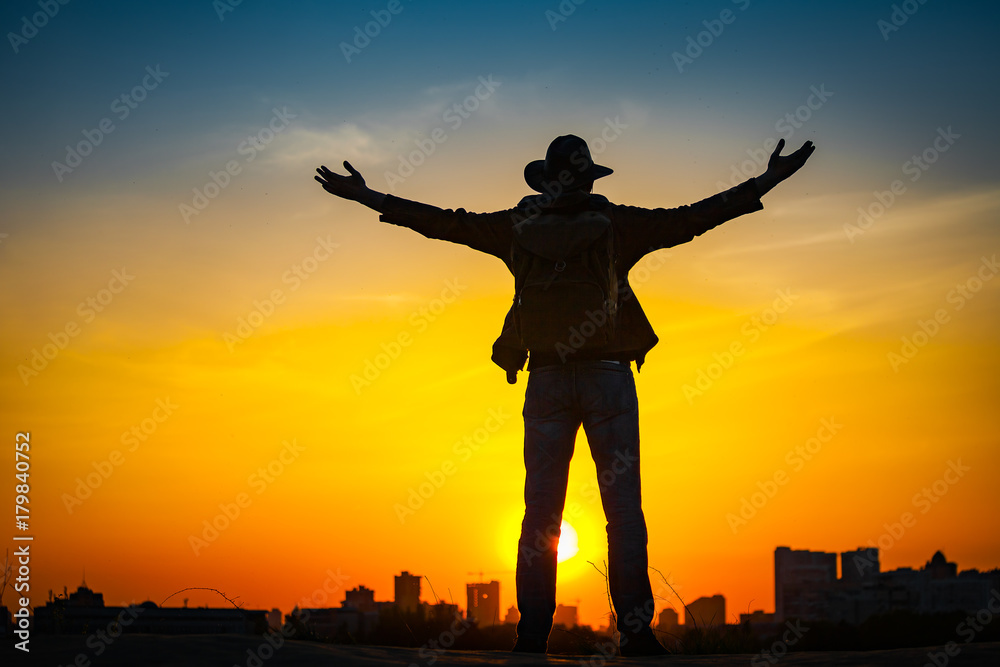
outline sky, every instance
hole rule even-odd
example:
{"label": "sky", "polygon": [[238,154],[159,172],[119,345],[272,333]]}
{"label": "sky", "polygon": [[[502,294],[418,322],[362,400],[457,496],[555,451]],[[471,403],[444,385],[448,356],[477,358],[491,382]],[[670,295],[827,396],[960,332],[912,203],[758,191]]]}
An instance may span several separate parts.
{"label": "sky", "polygon": [[[667,208],[693,203],[761,173],[776,140],[818,147],[806,166],[763,198],[764,209],[640,261],[629,278],[660,340],[638,375],[644,505],[657,610],[721,592],[730,622],[753,608],[773,611],[773,550],[778,546],[836,552],[879,544],[883,569],[924,564],[939,548],[962,569],[1000,566],[998,370],[1000,164],[997,160],[997,5],[987,2],[525,2],[75,2],[13,1],[0,8],[3,115],[0,169],[0,421],[3,425],[3,499],[15,502],[15,434],[30,433],[29,530],[8,523],[5,536],[32,535],[32,605],[85,580],[111,604],[162,600],[185,587],[217,588],[250,608],[339,605],[345,590],[363,584],[388,601],[399,571],[425,575],[422,599],[465,603],[465,583],[499,579],[503,609],[515,604],[514,567],[523,500],[523,372],[512,387],[488,357],[514,290],[509,272],[493,258],[378,221],[377,213],[328,195],[313,179],[315,167],[351,161],[375,190],[448,208],[502,211],[530,192],[521,173],[560,134],[586,138],[597,161],[616,170],[595,188],[616,203]],[[566,518],[578,535],[579,552],[559,565],[558,602],[578,605],[581,622],[607,623],[605,520],[594,490],[595,472],[582,433],[571,469]],[[190,604],[226,604],[215,593],[192,591]]]}

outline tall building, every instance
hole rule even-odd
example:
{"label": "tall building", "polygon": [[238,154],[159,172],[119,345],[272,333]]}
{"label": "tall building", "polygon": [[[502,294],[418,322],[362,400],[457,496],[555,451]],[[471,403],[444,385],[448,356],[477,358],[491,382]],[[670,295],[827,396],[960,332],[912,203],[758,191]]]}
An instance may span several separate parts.
{"label": "tall building", "polygon": [[408,571],[404,571],[399,575],[395,576],[395,596],[394,601],[398,610],[405,613],[413,613],[418,611],[420,607],[420,600],[421,575],[411,575]]}
{"label": "tall building", "polygon": [[372,612],[377,611],[377,606],[374,600],[374,591],[362,585],[345,592],[345,600],[342,602],[342,606],[354,609],[362,613]]}
{"label": "tall building", "polygon": [[657,630],[663,633],[676,633],[679,625],[679,617],[676,611],[672,608],[665,608],[660,613],[658,617]]}
{"label": "tall building", "polygon": [[788,547],[777,547],[774,555],[775,577],[775,620],[780,622],[790,618],[798,618],[804,620],[820,620],[828,617],[827,603],[828,593],[837,583],[837,554],[804,550],[793,550]]}
{"label": "tall building", "polygon": [[725,597],[717,594],[711,597],[705,597],[699,598],[687,605],[687,609],[685,617],[685,626],[705,628],[712,626],[726,625]]}
{"label": "tall building", "polygon": [[658,615],[655,629],[656,639],[670,651],[678,651],[682,649],[681,638],[683,629],[680,625],[680,619],[676,610],[668,607],[663,609]]}
{"label": "tall building", "polygon": [[578,608],[575,606],[568,606],[559,604],[556,609],[553,621],[553,624],[561,624],[568,628],[575,628],[578,624]]}
{"label": "tall building", "polygon": [[841,581],[851,583],[859,583],[876,579],[880,571],[879,552],[878,548],[869,547],[841,553]]}
{"label": "tall building", "polygon": [[488,627],[501,624],[500,609],[500,585],[499,581],[494,580],[488,583],[475,583],[467,584],[467,618],[475,623],[480,627]]}
{"label": "tall building", "polygon": [[981,572],[974,570],[958,571],[957,563],[949,562],[940,550],[920,569],[905,567],[881,572],[878,548],[863,548],[841,553],[841,579],[835,579],[835,554],[806,551],[794,551],[780,546],[775,552],[775,621],[796,618],[806,621],[820,620],[857,625],[874,616],[900,611],[922,614],[961,612],[974,613],[990,605],[995,591],[1000,590],[1000,570]]}

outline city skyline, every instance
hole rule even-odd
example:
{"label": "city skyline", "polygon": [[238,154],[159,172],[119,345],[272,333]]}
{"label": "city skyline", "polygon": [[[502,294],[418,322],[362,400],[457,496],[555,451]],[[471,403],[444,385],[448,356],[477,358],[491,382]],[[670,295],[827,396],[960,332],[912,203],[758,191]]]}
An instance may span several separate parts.
{"label": "city skyline", "polygon": [[[971,611],[981,608],[993,597],[1000,599],[1000,565],[983,572],[975,568],[959,570],[956,563],[948,561],[942,550],[937,550],[918,570],[909,565],[882,571],[878,547],[862,547],[841,552],[825,552],[779,546],[773,551],[775,580],[771,607],[728,613],[725,593],[717,592],[669,605],[658,603],[653,626],[669,628],[674,624],[667,620],[672,613],[678,627],[687,628],[747,622],[771,624],[794,618],[815,622],[826,618],[816,607],[830,590],[829,585],[839,582],[860,591],[861,584],[872,584],[879,575],[898,576],[924,572],[936,580],[955,581],[964,577],[967,589],[972,577],[983,582],[981,589],[966,590],[963,598]],[[263,613],[279,612],[281,618],[294,614],[295,610],[315,612],[341,609],[364,613],[378,613],[390,607],[404,613],[426,614],[434,607],[449,609],[481,627],[486,617],[485,626],[502,624],[517,616],[516,601],[504,603],[498,580],[466,582],[467,606],[438,598],[424,599],[423,577],[405,570],[394,576],[394,592],[392,600],[377,600],[377,590],[362,583],[343,591],[343,598],[334,605],[306,604],[306,599],[286,609],[276,605],[256,607]],[[72,595],[64,585],[62,597],[54,598],[50,589],[47,606],[58,600],[69,601],[79,599],[76,604],[105,606],[103,594],[88,588],[85,575],[81,584]],[[582,600],[576,599],[573,605],[558,603],[555,624],[578,618]],[[790,610],[783,608],[786,593],[782,579],[810,588],[794,591],[795,596],[806,595]],[[170,607],[147,600],[120,606],[143,606],[151,604],[162,609],[212,609],[210,605],[188,607],[188,598],[184,598],[182,607]],[[950,597],[941,602],[922,601],[923,607],[912,609],[924,613],[953,610],[946,606],[939,609],[933,605],[956,604]],[[231,605],[225,609],[244,608],[221,591],[209,590],[212,599],[224,598]],[[575,620],[572,625],[589,625],[595,630],[608,628],[608,622],[596,625]],[[900,609],[920,602],[903,599]],[[983,600],[977,605],[969,601],[979,598]],[[867,617],[855,617],[855,624]],[[881,613],[896,609],[888,606]]]}

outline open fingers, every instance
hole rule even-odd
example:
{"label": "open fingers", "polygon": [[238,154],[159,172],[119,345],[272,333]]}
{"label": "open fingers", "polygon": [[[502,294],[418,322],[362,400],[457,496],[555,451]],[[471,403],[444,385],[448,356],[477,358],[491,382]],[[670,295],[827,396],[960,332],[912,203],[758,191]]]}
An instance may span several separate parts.
{"label": "open fingers", "polygon": [[781,151],[784,149],[785,141],[782,137],[778,142],[770,157],[768,161],[768,167],[770,168],[773,166],[777,165],[778,160],[781,158]]}
{"label": "open fingers", "polygon": [[317,173],[324,179],[328,181],[332,181],[338,179],[347,179],[352,178],[357,179],[361,178],[360,172],[353,167],[348,161],[344,161],[344,166],[351,176],[345,176],[337,174],[324,165],[322,165],[316,169]]}
{"label": "open fingers", "polygon": [[811,141],[806,141],[792,156],[804,161],[814,152],[815,148]]}

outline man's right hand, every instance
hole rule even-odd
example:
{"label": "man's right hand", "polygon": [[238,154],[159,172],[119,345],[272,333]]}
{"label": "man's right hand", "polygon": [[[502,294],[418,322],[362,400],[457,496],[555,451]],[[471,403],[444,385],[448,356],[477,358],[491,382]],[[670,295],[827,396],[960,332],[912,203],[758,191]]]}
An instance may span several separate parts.
{"label": "man's right hand", "polygon": [[344,161],[343,165],[350,174],[349,176],[342,176],[333,172],[324,165],[316,169],[318,174],[315,178],[327,192],[343,198],[358,201],[364,196],[364,191],[368,189],[362,176],[348,161]]}
{"label": "man's right hand", "polygon": [[368,188],[363,177],[348,161],[344,161],[343,165],[350,175],[344,176],[336,174],[323,165],[316,170],[318,175],[314,177],[323,187],[327,192],[346,199],[356,201],[376,210],[380,210],[385,195]]}

